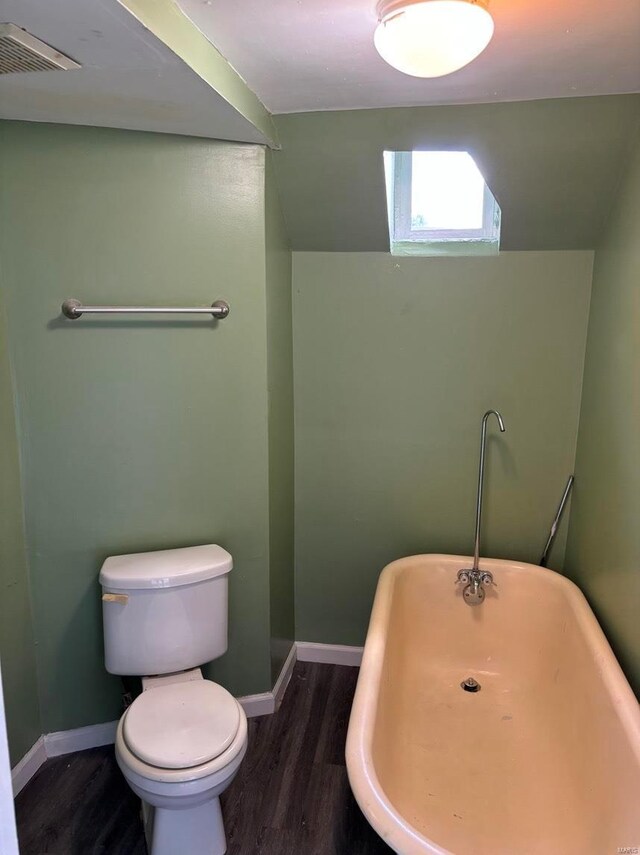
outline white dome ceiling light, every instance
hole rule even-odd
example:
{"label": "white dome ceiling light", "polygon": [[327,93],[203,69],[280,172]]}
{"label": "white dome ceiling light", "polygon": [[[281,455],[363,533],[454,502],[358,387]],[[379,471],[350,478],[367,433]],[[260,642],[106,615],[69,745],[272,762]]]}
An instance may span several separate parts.
{"label": "white dome ceiling light", "polygon": [[484,0],[379,0],[377,10],[379,22],[375,32],[374,41],[377,51],[384,60],[399,71],[415,77],[434,78],[449,74],[465,66],[475,59],[488,46],[494,31],[494,23]]}

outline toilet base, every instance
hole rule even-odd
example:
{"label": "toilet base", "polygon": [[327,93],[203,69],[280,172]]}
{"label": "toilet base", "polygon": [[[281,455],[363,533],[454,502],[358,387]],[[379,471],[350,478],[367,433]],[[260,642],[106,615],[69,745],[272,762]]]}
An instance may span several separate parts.
{"label": "toilet base", "polygon": [[219,797],[215,797],[195,807],[175,810],[152,806],[143,801],[142,806],[143,820],[149,855],[221,855],[225,854],[227,846]]}

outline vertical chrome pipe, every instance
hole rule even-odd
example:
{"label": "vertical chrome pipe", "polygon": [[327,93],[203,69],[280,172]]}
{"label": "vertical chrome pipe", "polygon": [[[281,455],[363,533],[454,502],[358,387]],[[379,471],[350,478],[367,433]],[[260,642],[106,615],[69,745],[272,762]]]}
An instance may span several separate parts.
{"label": "vertical chrome pipe", "polygon": [[482,421],[479,470],[477,495],[476,514],[474,554],[473,571],[479,571],[480,543],[480,536],[482,512],[484,474],[487,420],[491,415],[495,415],[498,421],[499,427],[501,432],[505,432],[505,427],[502,417],[498,411],[491,409],[484,414]]}
{"label": "vertical chrome pipe", "polygon": [[541,567],[546,567],[550,551],[556,536],[557,532],[563,513],[566,504],[572,489],[575,478],[572,474],[568,480],[553,521],[548,538],[539,563]]}

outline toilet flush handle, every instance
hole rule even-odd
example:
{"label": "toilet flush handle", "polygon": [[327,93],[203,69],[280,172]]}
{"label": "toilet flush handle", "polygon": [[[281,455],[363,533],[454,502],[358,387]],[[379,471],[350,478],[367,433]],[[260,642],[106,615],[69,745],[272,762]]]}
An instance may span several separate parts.
{"label": "toilet flush handle", "polygon": [[124,594],[112,593],[103,593],[102,598],[103,602],[109,602],[123,604],[127,604],[128,600],[128,595]]}

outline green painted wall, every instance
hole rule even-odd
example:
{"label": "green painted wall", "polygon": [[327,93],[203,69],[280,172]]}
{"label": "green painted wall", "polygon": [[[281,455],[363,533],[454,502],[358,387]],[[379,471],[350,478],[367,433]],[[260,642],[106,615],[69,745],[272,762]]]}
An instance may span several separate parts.
{"label": "green painted wall", "polygon": [[609,219],[606,235],[595,256],[592,299],[589,323],[577,456],[575,493],[572,507],[567,555],[567,572],[580,586],[592,604],[635,691],[640,693],[640,621],[637,616],[640,598],[640,300],[640,138],[636,140],[634,156],[622,183],[618,201]]}
{"label": "green painted wall", "polygon": [[[271,686],[269,593],[269,495],[265,260],[264,151],[261,147],[102,129],[5,123],[1,126],[3,153],[0,176],[0,252],[17,389],[27,534],[36,628],[43,729],[48,732],[116,718],[120,711],[119,680],[104,673],[98,574],[103,559],[110,554],[219,541],[235,556],[230,583],[230,647],[227,655],[213,666],[212,675],[237,694],[265,691]],[[61,300],[73,295],[89,303],[205,304],[223,296],[233,307],[228,321],[215,325],[209,320],[84,319],[73,323],[59,317]]]}
{"label": "green painted wall", "polygon": [[11,763],[15,764],[32,746],[41,734],[35,652],[35,643],[31,610],[25,546],[18,449],[14,411],[12,384],[7,343],[5,314],[0,300],[0,656]]}
{"label": "green painted wall", "polygon": [[[542,253],[505,253],[490,259],[401,259],[374,253],[294,253],[294,382],[296,449],[296,637],[302,640],[351,644],[363,643],[377,577],[385,563],[403,555],[421,552],[471,553],[472,549],[480,421],[486,408],[500,408],[508,431],[499,439],[492,425],[488,453],[483,554],[537,562],[567,475],[573,471],[593,257],[591,252],[546,252]],[[550,565],[562,567],[566,530],[562,527]]]}
{"label": "green painted wall", "polygon": [[640,115],[640,94],[506,103],[427,107],[394,108],[294,114],[275,117],[282,148],[274,157],[291,246],[295,251],[389,251],[383,164],[383,150],[438,149],[468,150],[472,153],[502,208],[502,249],[512,250],[594,249],[599,239],[605,214],[613,200],[621,159],[628,152],[628,141]]}
{"label": "green painted wall", "polygon": [[269,422],[269,522],[271,654],[272,682],[276,680],[294,639],[294,464],[291,257],[272,165],[272,156],[269,151],[266,158],[265,213],[267,314]]}

